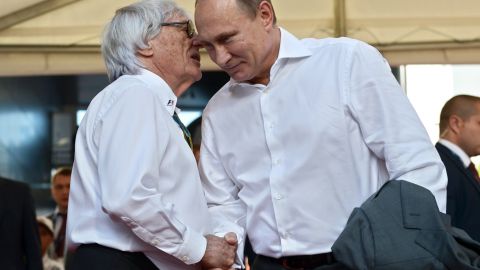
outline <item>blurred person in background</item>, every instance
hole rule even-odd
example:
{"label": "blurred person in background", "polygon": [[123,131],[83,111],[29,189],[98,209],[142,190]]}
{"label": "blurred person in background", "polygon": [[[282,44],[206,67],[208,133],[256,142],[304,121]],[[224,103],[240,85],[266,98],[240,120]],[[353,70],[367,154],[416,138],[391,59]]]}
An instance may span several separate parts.
{"label": "blurred person in background", "polygon": [[65,252],[65,239],[67,219],[68,209],[68,204],[70,188],[71,174],[72,171],[70,167],[62,167],[57,169],[56,169],[51,179],[51,193],[52,197],[56,204],[54,212],[47,216],[52,222],[54,231],[54,238],[53,249],[54,257],[63,260]]}
{"label": "blurred person in background", "polygon": [[42,270],[42,261],[40,241],[35,212],[35,207],[30,188],[27,184],[5,179],[0,177],[0,238],[1,242],[0,249],[0,269],[5,270]]}
{"label": "blurred person in background", "polygon": [[37,219],[38,226],[41,244],[41,249],[43,265],[43,270],[63,270],[64,267],[62,262],[51,257],[47,252],[49,248],[53,243],[54,239],[54,233],[52,221],[46,217],[42,216],[38,216]]}
{"label": "blurred person in background", "polygon": [[436,148],[442,160],[445,165],[448,177],[447,192],[447,212],[451,217],[452,225],[464,230],[475,240],[480,242],[480,178],[474,164],[470,158],[480,154],[480,97],[468,95],[456,95],[446,102],[441,111],[440,118],[440,138],[436,145]]}

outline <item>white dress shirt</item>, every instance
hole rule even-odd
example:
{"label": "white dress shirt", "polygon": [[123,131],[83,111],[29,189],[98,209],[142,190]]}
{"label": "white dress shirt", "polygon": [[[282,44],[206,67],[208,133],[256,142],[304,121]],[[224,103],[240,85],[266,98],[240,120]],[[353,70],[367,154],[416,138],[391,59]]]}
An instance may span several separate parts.
{"label": "white dress shirt", "polygon": [[176,98],[169,86],[158,76],[144,69],[140,75],[124,75],[108,86],[93,99],[79,128],[76,139],[75,161],[73,168],[69,201],[69,214],[67,228],[67,239],[70,249],[84,243],[94,243],[124,251],[143,252],[161,269],[201,269],[197,263],[203,257],[206,247],[206,240],[203,236],[208,228],[208,212],[194,156],[184,138],[181,130],[172,118],[176,102]]}
{"label": "white dress shirt", "polygon": [[64,268],[63,259],[58,259],[56,260],[52,258],[51,258],[47,253],[43,255],[42,260],[43,266],[43,270],[64,270]]}
{"label": "white dress shirt", "polygon": [[272,257],[323,253],[331,251],[331,247],[343,229],[353,208],[359,206],[389,179],[403,179],[424,186],[433,192],[441,210],[445,213],[447,177],[444,166],[414,110],[379,52],[365,43],[347,38],[333,39],[297,39],[282,28],[279,55],[270,72],[269,85],[239,83],[231,80],[210,100],[203,117],[200,171],[211,213],[216,227],[215,231],[240,231],[244,225],[256,253]]}
{"label": "white dress shirt", "polygon": [[465,168],[468,168],[471,162],[471,160],[469,156],[457,145],[445,139],[439,139],[439,141],[438,142],[447,148],[459,157],[463,164]]}

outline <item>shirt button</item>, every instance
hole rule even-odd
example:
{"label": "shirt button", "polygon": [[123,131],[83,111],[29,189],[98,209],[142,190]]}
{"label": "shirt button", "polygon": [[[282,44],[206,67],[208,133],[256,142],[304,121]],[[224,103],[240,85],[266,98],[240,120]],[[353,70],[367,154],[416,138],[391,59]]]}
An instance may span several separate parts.
{"label": "shirt button", "polygon": [[281,194],[277,193],[275,193],[274,197],[276,200],[280,200],[284,198],[283,197]]}
{"label": "shirt button", "polygon": [[280,163],[280,159],[274,159],[273,163],[274,165],[278,165]]}
{"label": "shirt button", "polygon": [[153,239],[155,240],[152,240],[151,244],[154,246],[156,246],[160,243],[159,242],[157,239]]}
{"label": "shirt button", "polygon": [[184,262],[188,261],[189,259],[189,257],[187,256],[183,256],[182,259]]}

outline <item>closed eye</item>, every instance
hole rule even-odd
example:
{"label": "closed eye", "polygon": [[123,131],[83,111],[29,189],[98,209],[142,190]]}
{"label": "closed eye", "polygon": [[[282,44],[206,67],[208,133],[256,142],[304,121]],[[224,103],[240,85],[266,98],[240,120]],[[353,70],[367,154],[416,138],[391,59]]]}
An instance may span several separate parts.
{"label": "closed eye", "polygon": [[223,38],[217,41],[221,44],[224,44],[229,43],[232,39],[232,37],[230,36],[228,37],[221,37]]}
{"label": "closed eye", "polygon": [[215,40],[220,44],[223,44],[231,42],[236,34],[237,34],[237,31],[231,31],[233,32],[229,32],[221,34],[222,35],[217,36]]}

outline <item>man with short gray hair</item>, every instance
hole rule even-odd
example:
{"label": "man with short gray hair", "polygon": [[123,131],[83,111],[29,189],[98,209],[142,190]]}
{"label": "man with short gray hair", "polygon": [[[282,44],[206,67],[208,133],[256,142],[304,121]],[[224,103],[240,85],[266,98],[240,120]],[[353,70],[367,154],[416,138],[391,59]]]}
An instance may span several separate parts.
{"label": "man with short gray hair", "polygon": [[229,269],[233,263],[237,242],[235,234],[229,233],[222,237],[208,235],[209,216],[194,157],[190,147],[191,141],[185,128],[178,119],[176,106],[177,98],[193,83],[201,78],[199,48],[191,42],[195,32],[191,21],[183,10],[172,1],[146,0],[119,9],[105,31],[102,46],[102,50],[111,84],[104,89],[92,100],[79,128],[76,138],[75,162],[73,167],[67,230],[68,248],[76,249],[72,264],[74,270],[115,269],[160,269],[164,270],[189,269]]}
{"label": "man with short gray hair", "polygon": [[[338,266],[331,248],[343,229],[351,212],[389,180],[407,180],[427,188],[435,195],[440,209],[444,212],[446,179],[445,169],[422,124],[384,59],[376,49],[360,41],[346,38],[299,39],[276,24],[274,8],[270,0],[196,0],[195,19],[198,32],[195,42],[204,47],[212,60],[230,76],[230,80],[211,98],[202,115],[202,139],[199,168],[214,223],[219,231],[237,231],[240,252],[244,235],[241,231],[246,230],[254,251],[258,254],[252,268],[256,270],[331,269]],[[244,258],[239,251],[238,259]]]}

